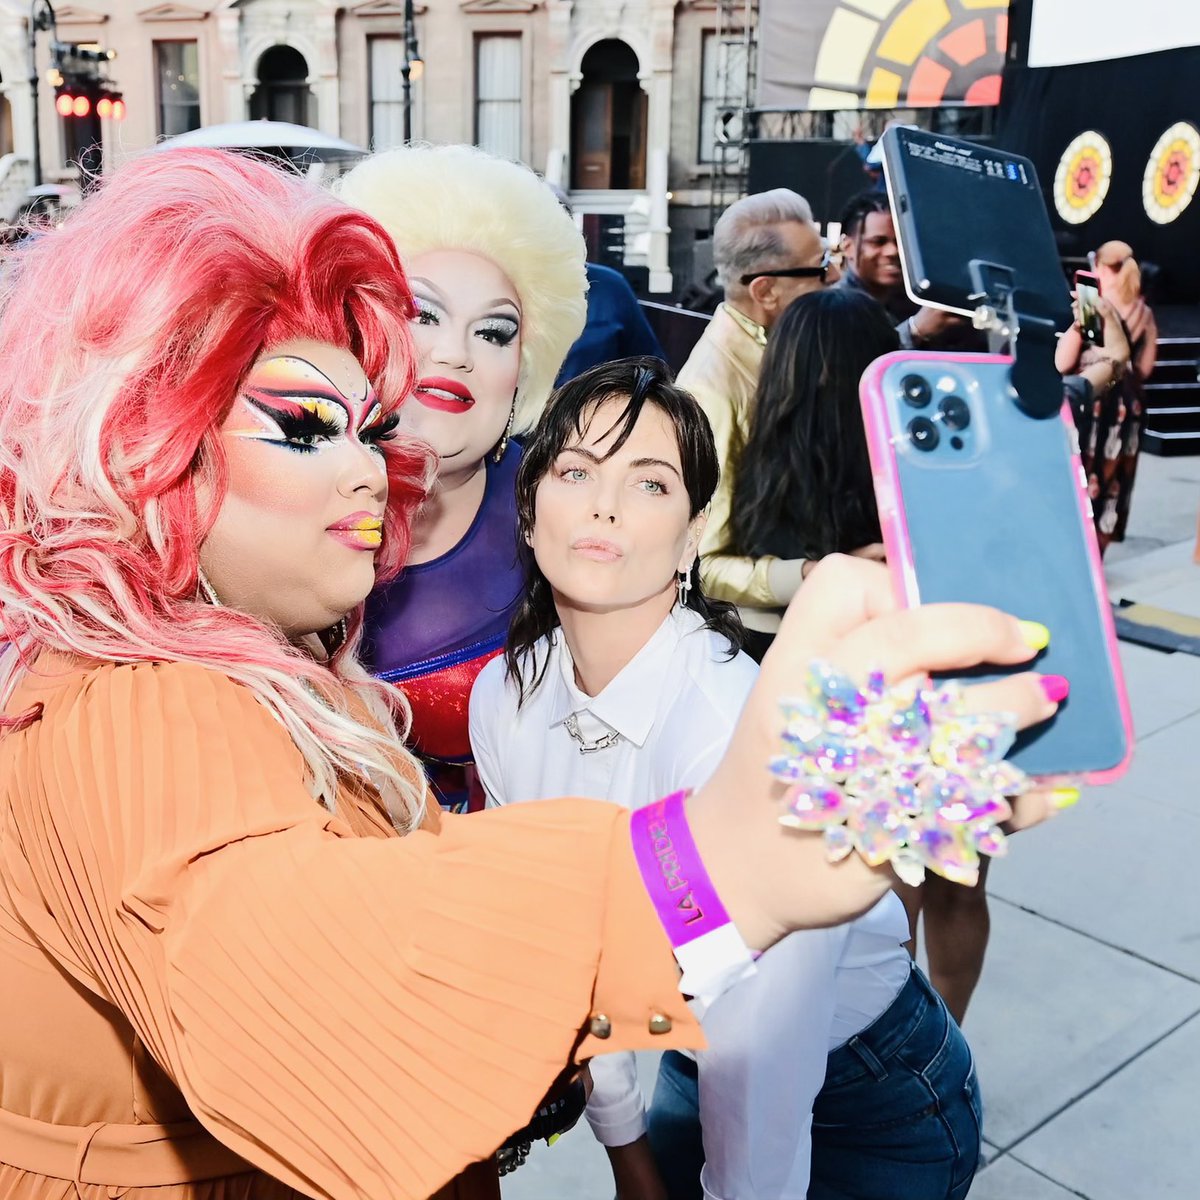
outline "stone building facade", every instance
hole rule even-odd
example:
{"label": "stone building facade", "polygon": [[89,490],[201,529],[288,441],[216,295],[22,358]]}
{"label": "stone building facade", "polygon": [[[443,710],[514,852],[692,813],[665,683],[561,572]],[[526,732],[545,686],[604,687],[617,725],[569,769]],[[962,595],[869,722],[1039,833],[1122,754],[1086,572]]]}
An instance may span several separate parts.
{"label": "stone building facade", "polygon": [[[615,236],[612,219],[623,219],[623,260],[652,294],[678,288],[671,266],[684,261],[679,244],[707,231],[717,0],[418,0],[414,5],[416,39],[423,68],[412,86],[412,136],[438,142],[466,141],[523,160],[566,189],[594,244]],[[101,123],[106,167],[184,129],[266,116],[296,121],[376,150],[402,139],[401,64],[405,59],[404,4],[397,0],[65,0],[56,6],[57,36],[61,41],[98,44],[118,54],[108,71],[128,101],[125,121]],[[28,54],[28,6],[15,0],[0,2],[0,172],[24,179],[32,146]],[[53,106],[53,89],[42,84],[39,103],[43,174],[50,182],[70,177],[70,136]],[[49,67],[48,34],[38,36],[39,71]]]}

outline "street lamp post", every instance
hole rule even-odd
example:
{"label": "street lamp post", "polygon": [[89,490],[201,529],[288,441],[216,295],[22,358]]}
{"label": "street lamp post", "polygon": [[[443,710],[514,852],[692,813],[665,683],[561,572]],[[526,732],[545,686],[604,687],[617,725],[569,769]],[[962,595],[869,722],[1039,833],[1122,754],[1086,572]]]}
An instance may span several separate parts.
{"label": "street lamp post", "polygon": [[423,69],[423,63],[419,54],[415,25],[413,0],[404,0],[404,58],[401,66],[403,117],[403,139],[406,144],[412,140],[412,101],[411,82],[420,79]]}
{"label": "street lamp post", "polygon": [[33,138],[32,161],[34,187],[42,184],[40,130],[38,99],[39,73],[37,63],[36,45],[38,32],[56,29],[54,10],[49,0],[32,0],[30,12],[28,37],[29,59],[29,79],[32,103],[32,126]]}

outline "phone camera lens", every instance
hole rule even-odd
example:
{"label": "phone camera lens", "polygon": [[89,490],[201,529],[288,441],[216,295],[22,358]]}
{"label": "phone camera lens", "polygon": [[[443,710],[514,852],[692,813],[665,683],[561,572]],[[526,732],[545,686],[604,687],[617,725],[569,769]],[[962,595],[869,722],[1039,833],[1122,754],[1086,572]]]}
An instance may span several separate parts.
{"label": "phone camera lens", "polygon": [[939,409],[944,422],[949,429],[959,431],[966,429],[969,425],[971,418],[969,409],[966,403],[958,396],[948,396],[940,402]]}
{"label": "phone camera lens", "polygon": [[940,441],[940,435],[934,422],[926,417],[916,417],[909,423],[908,430],[911,439],[916,448],[926,452],[934,450]]}
{"label": "phone camera lens", "polygon": [[916,375],[906,375],[901,381],[901,387],[904,399],[910,406],[918,408],[926,407],[930,403],[932,396],[930,385],[924,377]]}

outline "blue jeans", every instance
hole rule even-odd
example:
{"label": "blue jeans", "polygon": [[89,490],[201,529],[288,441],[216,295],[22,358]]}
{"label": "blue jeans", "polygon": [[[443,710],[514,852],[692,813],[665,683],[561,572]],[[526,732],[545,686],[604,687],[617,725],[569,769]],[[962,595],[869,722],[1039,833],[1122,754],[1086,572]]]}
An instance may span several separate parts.
{"label": "blue jeans", "polygon": [[982,1110],[972,1054],[961,1031],[922,972],[914,967],[909,980],[889,1009],[870,1026],[829,1055],[825,1082],[814,1103],[812,1171],[808,1200],[964,1200],[980,1161]]}
{"label": "blue jeans", "polygon": [[696,1061],[675,1051],[668,1051],[663,1054],[647,1119],[647,1136],[670,1200],[701,1200],[700,1174],[705,1160],[699,1113],[699,1095]]}
{"label": "blue jeans", "polygon": [[[828,1055],[826,1080],[813,1105],[812,1168],[807,1200],[964,1200],[978,1166],[982,1112],[973,1059],[963,1035],[925,976],[915,966],[909,980],[889,1009],[868,1028]],[[672,1200],[699,1200],[703,1152],[700,1136],[696,1063],[673,1051],[663,1057],[648,1120],[650,1142]]]}

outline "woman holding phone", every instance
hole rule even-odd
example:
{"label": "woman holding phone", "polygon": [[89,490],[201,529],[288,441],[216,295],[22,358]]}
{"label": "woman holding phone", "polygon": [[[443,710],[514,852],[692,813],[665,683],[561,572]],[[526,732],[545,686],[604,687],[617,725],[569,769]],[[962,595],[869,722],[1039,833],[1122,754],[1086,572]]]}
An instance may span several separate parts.
{"label": "woman holding phone", "polygon": [[1113,241],[1103,244],[1094,255],[1100,294],[1095,306],[1101,322],[1100,345],[1085,339],[1079,300],[1075,304],[1075,323],[1061,335],[1055,354],[1056,366],[1062,375],[1100,376],[1092,383],[1093,397],[1076,408],[1081,454],[1088,479],[1098,543],[1102,554],[1111,542],[1124,540],[1144,423],[1144,385],[1155,367],[1157,351],[1157,327],[1152,311],[1141,295],[1141,271],[1127,242]]}

